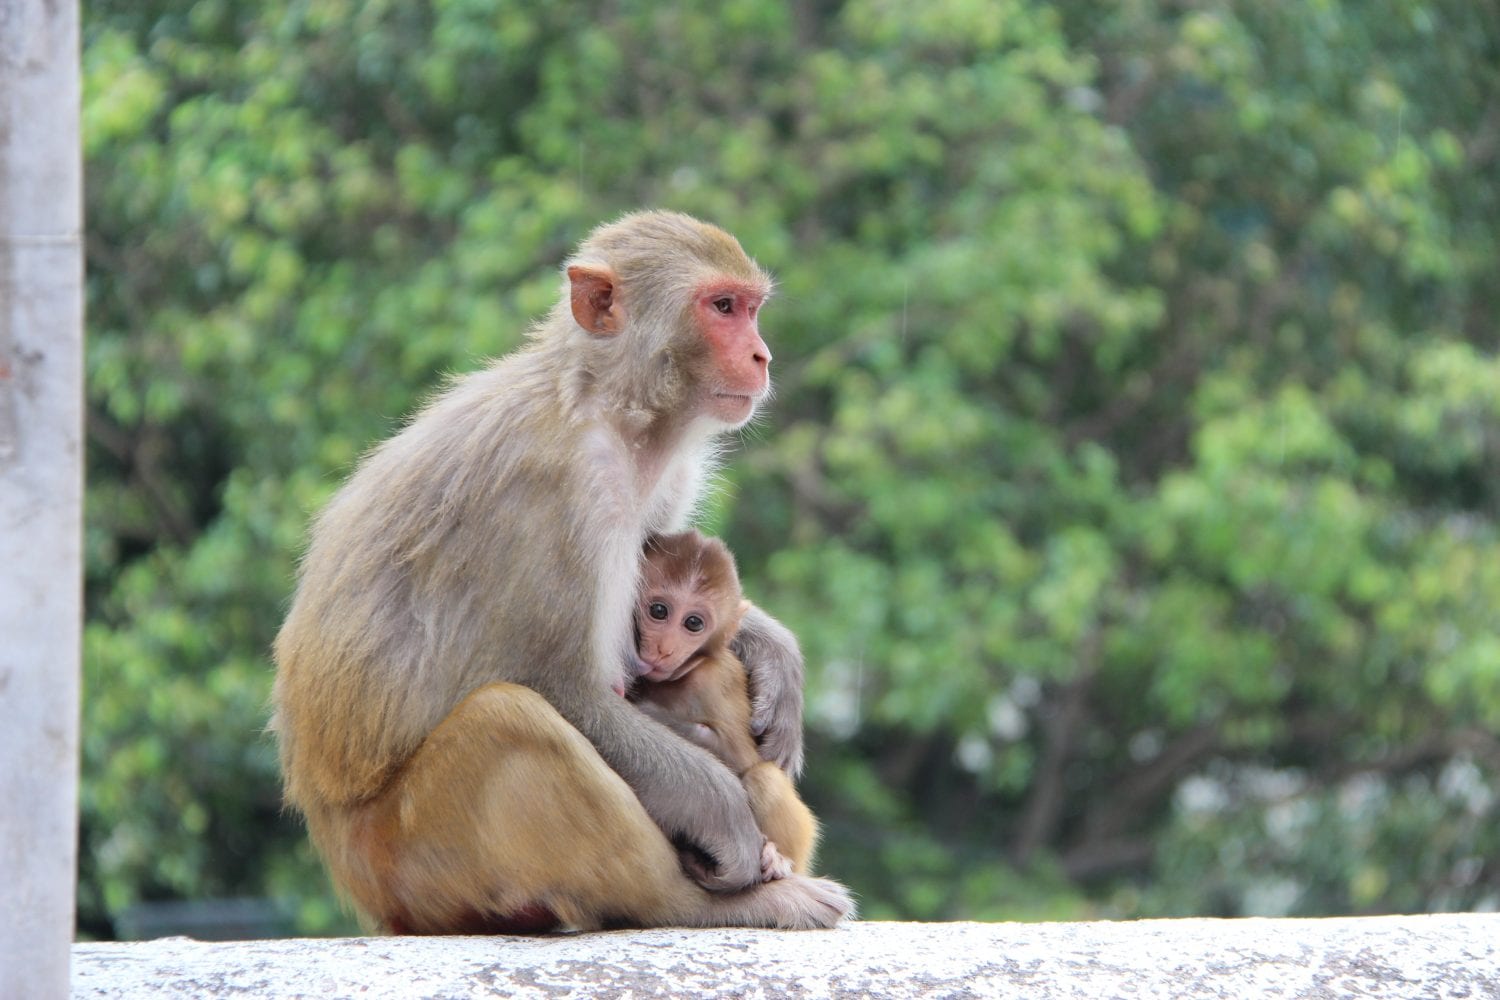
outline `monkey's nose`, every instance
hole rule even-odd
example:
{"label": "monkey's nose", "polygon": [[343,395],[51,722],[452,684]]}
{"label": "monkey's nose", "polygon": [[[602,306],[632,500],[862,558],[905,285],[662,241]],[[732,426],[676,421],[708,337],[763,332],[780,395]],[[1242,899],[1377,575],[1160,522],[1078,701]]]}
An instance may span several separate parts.
{"label": "monkey's nose", "polygon": [[763,371],[768,370],[772,355],[767,345],[757,334],[751,347],[752,363],[759,369]]}

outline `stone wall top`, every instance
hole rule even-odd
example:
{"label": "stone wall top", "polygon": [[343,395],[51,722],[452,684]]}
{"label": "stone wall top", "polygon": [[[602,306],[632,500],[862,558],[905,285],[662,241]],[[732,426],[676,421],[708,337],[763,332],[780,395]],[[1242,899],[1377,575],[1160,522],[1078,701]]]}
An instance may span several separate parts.
{"label": "stone wall top", "polygon": [[174,938],[145,942],[74,945],[72,989],[74,998],[132,997],[280,998],[362,996],[387,998],[512,997],[943,997],[1106,998],[1111,997],[1298,998],[1500,998],[1500,913],[1376,918],[1211,920],[1203,919],[1070,923],[852,923],[833,931],[663,930],[518,938],[377,938],[280,940],[210,943]]}

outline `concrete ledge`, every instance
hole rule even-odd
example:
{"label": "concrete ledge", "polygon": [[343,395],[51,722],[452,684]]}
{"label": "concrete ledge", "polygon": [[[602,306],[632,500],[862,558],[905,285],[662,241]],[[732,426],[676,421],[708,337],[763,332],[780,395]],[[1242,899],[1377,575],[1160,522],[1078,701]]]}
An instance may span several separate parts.
{"label": "concrete ledge", "polygon": [[1110,923],[982,924],[854,923],[834,931],[793,933],[743,930],[666,930],[529,938],[376,938],[205,943],[179,938],[133,943],[79,944],[73,947],[72,990],[74,998],[236,997],[604,997],[1023,997],[1032,1000],[1123,997],[1500,998],[1500,914],[1306,920],[1166,920]]}

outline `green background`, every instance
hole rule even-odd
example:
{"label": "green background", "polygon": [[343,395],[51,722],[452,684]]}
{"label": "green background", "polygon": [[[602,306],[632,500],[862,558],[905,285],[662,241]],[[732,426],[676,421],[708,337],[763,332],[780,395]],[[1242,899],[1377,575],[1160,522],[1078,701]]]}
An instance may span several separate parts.
{"label": "green background", "polygon": [[95,0],[84,7],[88,297],[88,515],[80,934],[132,933],[147,901],[270,898],[287,931],[348,930],[296,821],[283,814],[267,714],[270,642],[286,607],[307,522],[366,448],[390,433],[445,377],[512,348],[557,292],[557,264],[590,227],[641,205],[682,209],[725,225],[779,280],[761,325],[776,356],[778,398],[735,450],[705,526],[731,542],[752,596],[798,632],[809,660],[807,798],[825,822],[822,869],[852,885],[868,918],[967,919],[1360,913],[1500,906],[1500,478],[1500,12],[1472,0],[799,2],[516,4],[487,0]]}

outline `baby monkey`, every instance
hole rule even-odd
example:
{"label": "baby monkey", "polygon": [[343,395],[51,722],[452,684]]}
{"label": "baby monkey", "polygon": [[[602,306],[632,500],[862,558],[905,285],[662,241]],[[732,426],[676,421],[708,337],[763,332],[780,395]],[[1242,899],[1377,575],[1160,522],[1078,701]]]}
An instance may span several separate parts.
{"label": "baby monkey", "polygon": [[[807,873],[818,834],[816,820],[797,794],[790,778],[778,765],[762,759],[751,731],[751,707],[746,668],[728,647],[747,608],[731,553],[721,541],[692,532],[650,536],[645,545],[641,585],[635,617],[638,680],[629,697],[645,714],[712,753],[741,778],[759,827],[766,840],[762,856],[762,874],[766,880]],[[683,852],[683,863],[689,867],[703,863],[690,852]]]}

